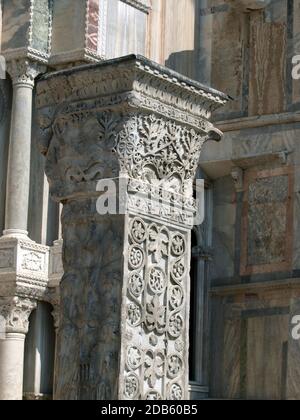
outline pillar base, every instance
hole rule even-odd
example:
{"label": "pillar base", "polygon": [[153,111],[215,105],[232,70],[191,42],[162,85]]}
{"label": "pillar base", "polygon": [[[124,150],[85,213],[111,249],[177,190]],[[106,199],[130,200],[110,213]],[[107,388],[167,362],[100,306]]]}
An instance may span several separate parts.
{"label": "pillar base", "polygon": [[0,239],[0,240],[5,239],[21,239],[29,241],[31,241],[31,240],[28,236],[28,231],[16,229],[9,229],[3,231],[3,235]]}

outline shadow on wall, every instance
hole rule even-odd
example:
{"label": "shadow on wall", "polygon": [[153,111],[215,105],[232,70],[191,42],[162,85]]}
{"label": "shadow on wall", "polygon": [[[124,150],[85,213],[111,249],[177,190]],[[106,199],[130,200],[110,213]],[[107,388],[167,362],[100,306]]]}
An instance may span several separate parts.
{"label": "shadow on wall", "polygon": [[[194,22],[190,22],[194,27],[194,50],[184,50],[172,53],[166,61],[164,65],[188,77],[207,85],[211,85],[211,59],[210,55],[211,43],[211,32],[212,22],[210,13],[210,9],[206,7],[208,3],[207,0],[194,0]],[[204,13],[205,10],[208,13]]]}
{"label": "shadow on wall", "polygon": [[174,53],[169,56],[165,63],[166,67],[167,67],[184,75],[189,78],[197,80],[194,62],[195,64],[196,52],[194,51],[189,50],[191,51],[186,50],[188,51],[183,51]]}

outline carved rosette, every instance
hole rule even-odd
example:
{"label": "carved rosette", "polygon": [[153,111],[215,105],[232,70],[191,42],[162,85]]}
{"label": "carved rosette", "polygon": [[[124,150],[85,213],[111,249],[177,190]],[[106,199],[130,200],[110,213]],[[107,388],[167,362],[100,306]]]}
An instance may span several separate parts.
{"label": "carved rosette", "polygon": [[5,323],[1,322],[1,328],[5,327],[5,331],[1,331],[1,333],[8,333],[27,334],[28,330],[29,322],[29,317],[32,312],[36,307],[36,302],[30,299],[17,297],[12,298],[0,299],[0,316],[2,321],[3,319]]}
{"label": "carved rosette", "polygon": [[[60,288],[62,309],[58,339],[57,399],[119,399],[180,400],[188,398],[189,273],[190,255],[190,235],[195,209],[192,187],[203,143],[212,137],[219,138],[221,134],[208,120],[212,111],[229,100],[224,95],[194,83],[141,57],[133,56],[95,66],[56,73],[42,78],[37,87],[37,106],[39,113],[41,151],[46,155],[46,170],[52,196],[64,204],[62,218],[64,243],[63,248],[64,276]],[[100,216],[96,211],[97,183],[103,179],[117,180],[116,187],[123,179],[127,180],[125,192],[126,214]],[[120,191],[111,194],[119,198]],[[70,361],[69,351],[75,356]]]}

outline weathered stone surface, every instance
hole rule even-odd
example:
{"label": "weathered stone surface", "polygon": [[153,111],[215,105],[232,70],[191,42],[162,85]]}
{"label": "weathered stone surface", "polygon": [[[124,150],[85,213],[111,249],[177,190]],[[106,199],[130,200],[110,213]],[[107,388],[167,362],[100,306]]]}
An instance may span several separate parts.
{"label": "weathered stone surface", "polygon": [[[218,138],[221,134],[208,121],[211,111],[227,101],[227,97],[157,65],[141,57],[132,56],[102,64],[53,74],[39,80],[37,96],[41,131],[41,148],[46,157],[46,172],[49,179],[52,196],[64,203],[62,220],[64,244],[63,249],[64,275],[61,285],[61,321],[58,338],[56,399],[162,399],[179,400],[188,398],[188,346],[190,235],[195,207],[192,195],[192,185],[203,143],[211,137]],[[127,179],[125,191],[126,214],[100,216],[96,210],[97,195],[96,184],[100,179],[116,179],[118,188]],[[121,193],[113,192],[112,196],[118,198]]]}
{"label": "weathered stone surface", "polygon": [[51,9],[52,3],[47,0],[5,0],[3,6],[3,27],[2,48],[7,58],[20,58],[29,57],[41,62],[47,62],[50,53],[51,39],[51,23],[52,11]]}
{"label": "weathered stone surface", "polygon": [[241,270],[242,275],[262,272],[275,271],[288,271],[292,265],[292,254],[293,244],[292,239],[293,201],[291,201],[293,194],[293,174],[291,170],[286,168],[267,171],[251,171],[246,173],[246,194],[244,200],[243,227]]}

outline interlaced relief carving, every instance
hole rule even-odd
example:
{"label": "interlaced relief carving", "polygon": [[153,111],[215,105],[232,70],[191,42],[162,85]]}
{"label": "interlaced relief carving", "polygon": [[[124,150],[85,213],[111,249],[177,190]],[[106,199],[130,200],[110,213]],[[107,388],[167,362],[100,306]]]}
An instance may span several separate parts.
{"label": "interlaced relief carving", "polygon": [[[139,398],[156,400],[161,399],[182,399],[184,395],[181,383],[184,373],[186,349],[184,344],[187,318],[185,306],[186,292],[186,282],[183,285],[183,277],[186,281],[187,266],[186,239],[185,234],[139,217],[131,217],[129,233],[129,261],[131,261],[131,250],[138,249],[144,256],[142,264],[137,272],[129,262],[129,273],[127,289],[127,349],[125,365],[124,394],[125,399],[132,399]],[[141,379],[138,385],[134,379],[135,375]],[[140,342],[140,337],[145,335],[146,339]],[[132,393],[128,392],[130,380]],[[162,377],[167,379],[162,381]],[[135,392],[139,392],[138,397]]]}
{"label": "interlaced relief carving", "polygon": [[[151,185],[157,190],[165,191],[168,196],[162,198],[171,199],[173,194],[183,197],[189,196],[190,189],[194,178],[202,146],[206,138],[202,136],[194,130],[152,114],[145,114],[133,115],[122,119],[122,115],[116,112],[105,111],[100,113],[79,113],[61,117],[56,120],[51,131],[48,118],[43,117],[42,142],[41,148],[47,151],[47,158],[46,171],[52,182],[57,187],[65,185],[74,191],[84,183],[94,182],[100,179],[117,177],[120,172],[130,178]],[[74,142],[74,135],[81,140]]]}

